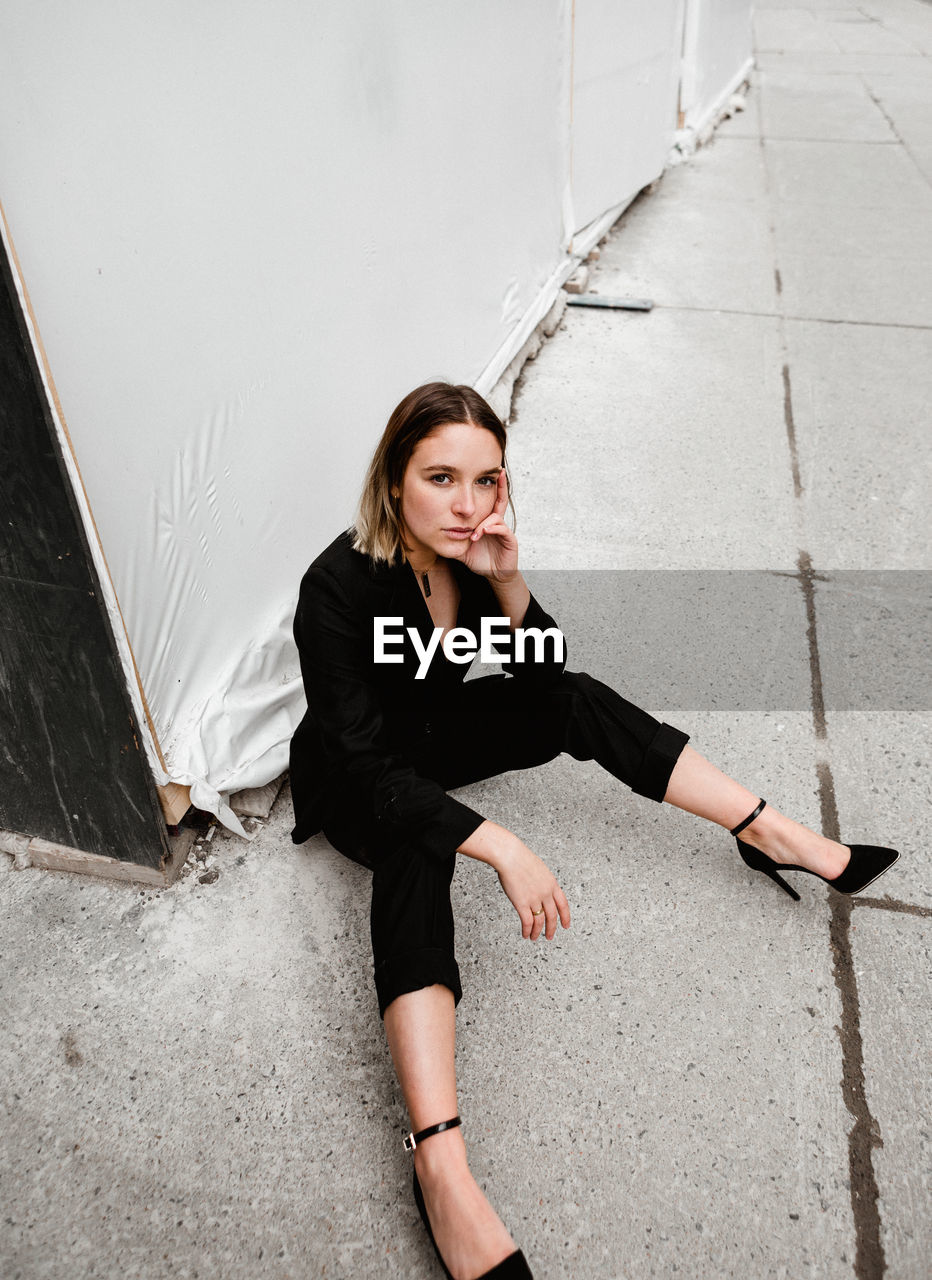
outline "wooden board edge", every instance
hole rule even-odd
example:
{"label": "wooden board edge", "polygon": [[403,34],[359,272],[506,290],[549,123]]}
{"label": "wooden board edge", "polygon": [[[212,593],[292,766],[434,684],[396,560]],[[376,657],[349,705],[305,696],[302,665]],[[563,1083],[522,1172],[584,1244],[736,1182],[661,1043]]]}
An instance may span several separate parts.
{"label": "wooden board edge", "polygon": [[177,877],[196,838],[194,830],[185,830],[176,837],[169,838],[170,854],[161,868],[153,868],[71,848],[38,838],[19,837],[14,866],[18,869],[33,867],[49,870],[60,870],[112,880],[161,888],[168,887]]}
{"label": "wooden board edge", "polygon": [[162,873],[164,886],[168,887],[176,880],[197,838],[197,832],[192,829],[182,829],[178,835],[169,837],[170,856],[163,863]]}
{"label": "wooden board edge", "polygon": [[171,782],[156,787],[166,823],[171,826],[178,825],[191,805],[190,787]]}

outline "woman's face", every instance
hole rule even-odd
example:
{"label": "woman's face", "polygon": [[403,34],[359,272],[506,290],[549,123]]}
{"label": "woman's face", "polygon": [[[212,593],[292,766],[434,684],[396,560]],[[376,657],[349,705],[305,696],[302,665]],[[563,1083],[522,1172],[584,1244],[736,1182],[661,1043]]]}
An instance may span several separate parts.
{"label": "woman's face", "polygon": [[496,496],[497,478],[502,466],[502,448],[492,432],[468,423],[452,423],[443,426],[421,440],[414,449],[403,477],[400,501],[407,553],[417,567],[433,561],[434,557],[460,558],[468,546],[471,532],[492,512]]}

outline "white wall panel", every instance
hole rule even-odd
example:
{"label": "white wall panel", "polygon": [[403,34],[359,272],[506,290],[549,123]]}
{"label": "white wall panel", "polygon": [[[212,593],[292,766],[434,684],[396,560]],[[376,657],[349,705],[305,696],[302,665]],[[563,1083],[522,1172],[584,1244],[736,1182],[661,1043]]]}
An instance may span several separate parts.
{"label": "white wall panel", "polygon": [[677,101],[682,33],[682,0],[575,0],[572,153],[572,186],[573,232],[582,229],[608,209],[628,203],[640,189],[662,174],[677,125]]}
{"label": "white wall panel", "polygon": [[751,7],[747,0],[686,0],[686,16],[681,101],[686,127],[700,135],[729,96],[750,70],[752,54],[751,25]]}

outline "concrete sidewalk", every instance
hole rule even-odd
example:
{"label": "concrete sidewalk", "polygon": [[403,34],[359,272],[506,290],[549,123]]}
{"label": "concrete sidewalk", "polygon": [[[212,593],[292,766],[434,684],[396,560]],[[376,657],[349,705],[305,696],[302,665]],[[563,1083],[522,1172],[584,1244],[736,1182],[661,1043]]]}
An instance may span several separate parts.
{"label": "concrete sidewalk", "polygon": [[[917,673],[929,562],[928,408],[932,384],[932,7],[917,0],[872,0],[844,10],[835,2],[758,5],[758,67],[746,110],[630,209],[606,242],[592,284],[600,293],[648,295],[658,304],[649,315],[573,309],[521,381],[510,442],[523,558],[569,637],[572,668],[586,667],[692,734],[694,745],[787,812],[848,840],[897,844],[904,856],[872,894],[854,902],[804,882],[798,904],[743,866],[722,830],[632,796],[593,766],[566,760],[467,789],[465,799],[518,833],[554,867],[574,909],[573,928],[548,946],[521,944],[511,909],[487,868],[462,858],[454,888],[464,992],[459,1021],[460,1100],[474,1169],[540,1277],[703,1277],[925,1280],[932,1251],[929,1043],[929,694],[884,669]],[[0,864],[3,1100],[1,1274],[22,1280],[81,1276],[218,1280],[439,1275],[410,1196],[404,1110],[385,1049],[369,975],[367,876],[318,839],[294,849],[287,793],[251,845],[219,833],[211,846],[220,878],[208,885],[191,876],[161,894]],[[716,631],[708,599],[729,599],[728,626]]]}

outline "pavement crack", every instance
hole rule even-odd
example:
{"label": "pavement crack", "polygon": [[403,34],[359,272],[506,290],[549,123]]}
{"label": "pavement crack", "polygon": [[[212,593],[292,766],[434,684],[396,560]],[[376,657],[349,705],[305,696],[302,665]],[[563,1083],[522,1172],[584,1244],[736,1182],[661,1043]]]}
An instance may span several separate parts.
{"label": "pavement crack", "polygon": [[872,1150],[884,1146],[879,1127],[871,1113],[867,1102],[858,992],[853,963],[850,927],[853,899],[841,894],[832,894],[830,932],[833,961],[833,973],[841,1001],[841,1025],[836,1028],[842,1052],[842,1092],[844,1103],[854,1121],[848,1136],[849,1186],[855,1232],[855,1253],[854,1270],[857,1280],[880,1280],[886,1269],[881,1233],[878,1186],[872,1160]]}
{"label": "pavement crack", "polygon": [[[881,1232],[878,1186],[872,1160],[872,1150],[883,1145],[879,1126],[870,1111],[866,1090],[858,988],[852,955],[851,916],[855,899],[834,891],[830,896],[830,942],[833,960],[833,975],[841,1006],[841,1024],[836,1028],[842,1055],[842,1098],[854,1122],[848,1135],[849,1189],[855,1235],[854,1273],[858,1280],[880,1280],[886,1268]],[[817,741],[825,742],[827,734],[821,667],[816,622],[815,582],[824,579],[813,569],[809,552],[799,551],[798,578],[805,599],[812,699],[812,718]],[[841,841],[835,785],[830,765],[825,759],[816,762],[823,835],[834,840]]]}
{"label": "pavement crack", "polygon": [[788,443],[790,451],[792,474],[795,498],[799,499],[803,491],[800,471],[792,397],[791,379],[789,365],[785,362],[782,369],[782,376],[784,392],[784,416]]}
{"label": "pavement crack", "polygon": [[[926,332],[932,329],[932,325],[899,321],[866,320],[838,317],[820,316],[754,309],[716,306],[703,307],[695,305],[664,303],[654,301],[653,312],[687,312],[712,315],[728,315],[779,320],[812,325],[845,326],[856,328],[887,329],[902,329]],[[620,312],[614,314],[623,315],[630,313]]]}
{"label": "pavement crack", "polygon": [[857,897],[852,900],[854,905],[860,908],[864,907],[923,917],[932,917],[932,908],[922,906],[918,904],[909,903],[894,899],[888,896],[883,898]]}
{"label": "pavement crack", "polygon": [[[819,742],[825,741],[827,734],[823,687],[816,621],[815,582],[822,579],[813,569],[809,553],[801,550],[798,557],[798,576],[805,601],[811,689],[811,708],[816,737]],[[834,784],[828,765],[819,765],[820,799],[824,794],[830,797],[834,807]],[[823,805],[823,828],[828,816]],[[837,810],[832,820],[837,831]],[[829,837],[839,839],[837,835]]]}

